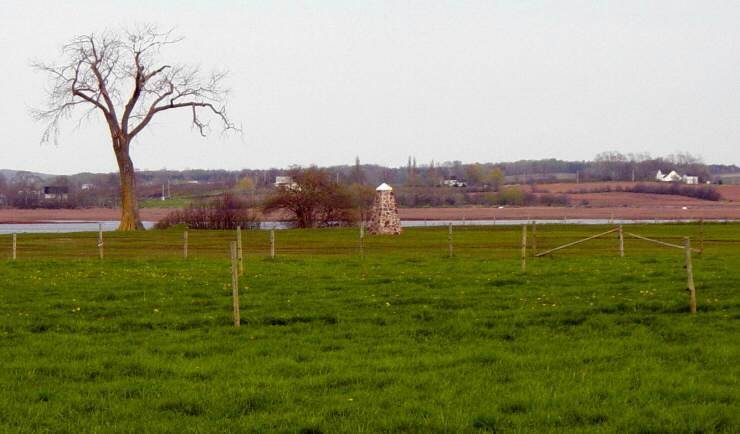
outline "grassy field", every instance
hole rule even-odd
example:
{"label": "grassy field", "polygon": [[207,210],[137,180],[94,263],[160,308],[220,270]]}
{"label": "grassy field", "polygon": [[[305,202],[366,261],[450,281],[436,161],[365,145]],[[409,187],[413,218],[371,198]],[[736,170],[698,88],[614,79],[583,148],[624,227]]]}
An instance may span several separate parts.
{"label": "grassy field", "polygon": [[[242,328],[232,327],[228,243],[234,232],[189,231],[189,259],[182,259],[182,230],[152,231],[140,234],[105,234],[105,260],[98,260],[94,234],[19,235],[17,261],[9,261],[10,236],[0,238],[0,432],[563,432],[740,432],[740,329],[740,224],[705,224],[705,253],[693,256],[699,312],[689,316],[682,251],[627,239],[625,258],[619,258],[614,235],[544,258],[528,258],[526,275],[519,271],[519,227],[463,227],[454,229],[455,257],[447,258],[447,228],[423,228],[405,231],[401,237],[369,237],[361,259],[355,229],[277,231],[277,259],[268,259],[268,233],[245,230],[246,272],[240,279]],[[606,227],[538,225],[538,250],[604,231]],[[698,225],[626,226],[628,231],[676,243],[690,235],[697,246]]]}
{"label": "grassy field", "polygon": [[156,199],[147,199],[141,200],[139,204],[140,208],[183,208],[189,206],[193,199],[182,197],[174,197],[166,200]]}

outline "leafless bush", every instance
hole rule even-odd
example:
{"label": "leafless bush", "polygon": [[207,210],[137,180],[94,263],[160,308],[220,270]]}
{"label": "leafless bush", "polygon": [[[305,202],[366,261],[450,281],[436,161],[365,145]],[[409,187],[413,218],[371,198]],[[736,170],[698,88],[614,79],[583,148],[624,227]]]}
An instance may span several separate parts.
{"label": "leafless bush", "polygon": [[192,229],[234,229],[238,226],[245,228],[252,228],[259,225],[254,214],[248,207],[246,203],[240,200],[235,195],[227,193],[212,201],[191,205],[185,209],[173,211],[155,225],[155,229],[165,229],[174,225],[183,224]]}

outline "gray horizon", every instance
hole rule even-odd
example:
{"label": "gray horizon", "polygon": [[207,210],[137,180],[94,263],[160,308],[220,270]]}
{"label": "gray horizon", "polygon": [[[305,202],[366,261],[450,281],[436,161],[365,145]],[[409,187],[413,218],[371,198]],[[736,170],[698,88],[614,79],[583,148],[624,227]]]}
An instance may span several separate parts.
{"label": "gray horizon", "polygon": [[103,119],[95,116],[77,128],[75,119],[64,122],[59,146],[39,144],[43,125],[32,120],[28,109],[43,105],[47,77],[30,69],[31,61],[57,61],[62,45],[76,35],[147,23],[173,29],[186,39],[162,53],[162,61],[200,64],[204,70],[228,69],[228,85],[233,91],[228,108],[237,124],[243,125],[244,135],[221,136],[217,131],[204,139],[191,129],[188,112],[162,116],[132,145],[132,157],[137,169],[260,169],[315,164],[322,166],[352,164],[356,155],[365,164],[402,166],[410,154],[421,164],[437,161],[492,162],[550,158],[587,161],[603,150],[661,156],[686,151],[714,164],[740,164],[740,57],[735,54],[740,42],[740,3],[716,1],[573,1],[552,3],[543,1],[444,1],[371,2],[327,0],[323,2],[147,1],[136,0],[117,5],[82,0],[71,3],[0,2],[0,48],[4,52],[5,79],[0,82],[3,125],[1,168],[59,174],[117,171]]}

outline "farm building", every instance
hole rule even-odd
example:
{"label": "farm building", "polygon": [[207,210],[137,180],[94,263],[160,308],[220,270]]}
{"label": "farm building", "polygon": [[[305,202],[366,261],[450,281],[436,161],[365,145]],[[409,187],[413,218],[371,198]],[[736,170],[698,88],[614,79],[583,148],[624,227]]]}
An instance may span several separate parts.
{"label": "farm building", "polygon": [[451,178],[443,180],[442,185],[448,187],[467,187],[467,183],[466,180],[462,179],[458,179],[455,177],[451,177]]}
{"label": "farm building", "polygon": [[656,175],[656,180],[662,182],[672,182],[690,184],[698,184],[699,180],[698,176],[685,175],[679,175],[674,169],[669,173],[665,175],[659,170]]}
{"label": "farm building", "polygon": [[44,199],[51,200],[67,200],[68,198],[69,188],[66,186],[43,186],[43,195]]}
{"label": "farm building", "polygon": [[679,182],[681,181],[681,177],[675,170],[665,175],[659,170],[656,175],[656,179],[657,181],[666,182]]}
{"label": "farm building", "polygon": [[297,184],[296,184],[291,176],[277,176],[275,179],[274,186],[277,188],[293,189],[297,187]]}

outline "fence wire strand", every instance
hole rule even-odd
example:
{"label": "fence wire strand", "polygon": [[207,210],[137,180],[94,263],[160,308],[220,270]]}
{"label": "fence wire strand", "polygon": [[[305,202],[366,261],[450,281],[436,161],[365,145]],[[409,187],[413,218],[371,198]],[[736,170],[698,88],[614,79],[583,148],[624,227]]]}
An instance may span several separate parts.
{"label": "fence wire strand", "polygon": [[[366,235],[361,249],[358,228],[344,228],[309,230],[276,230],[276,257],[309,255],[366,256],[389,254],[408,255],[436,252],[441,256],[447,256],[449,247],[447,226],[405,229],[401,236],[376,236]],[[192,230],[188,231],[188,256],[184,259],[184,239],[182,230],[153,230],[131,233],[103,232],[104,260],[119,259],[157,259],[168,260],[229,259],[229,242],[236,240],[236,231],[224,230]],[[98,232],[76,233],[17,233],[17,260],[30,260],[95,259],[99,257]],[[454,258],[484,253],[492,258],[517,258],[521,247],[521,229],[517,226],[465,226],[453,226]],[[543,252],[588,236],[614,228],[611,226],[537,224],[537,252]],[[642,236],[672,244],[681,244],[684,235],[696,239],[699,233],[699,225],[684,224],[678,232],[675,225],[625,225],[630,231],[639,232]],[[557,256],[581,255],[587,252],[591,255],[614,255],[618,250],[618,234],[614,232],[592,240],[585,244],[557,251]],[[270,257],[270,241],[269,230],[242,230],[243,250],[246,258]],[[729,238],[725,232],[713,236],[710,225],[705,224],[704,246],[710,247],[715,244],[740,244],[740,239]],[[661,248],[643,240],[625,237],[626,253],[651,251]],[[12,234],[0,235],[0,258],[11,258]],[[529,252],[533,232],[529,231]]]}

